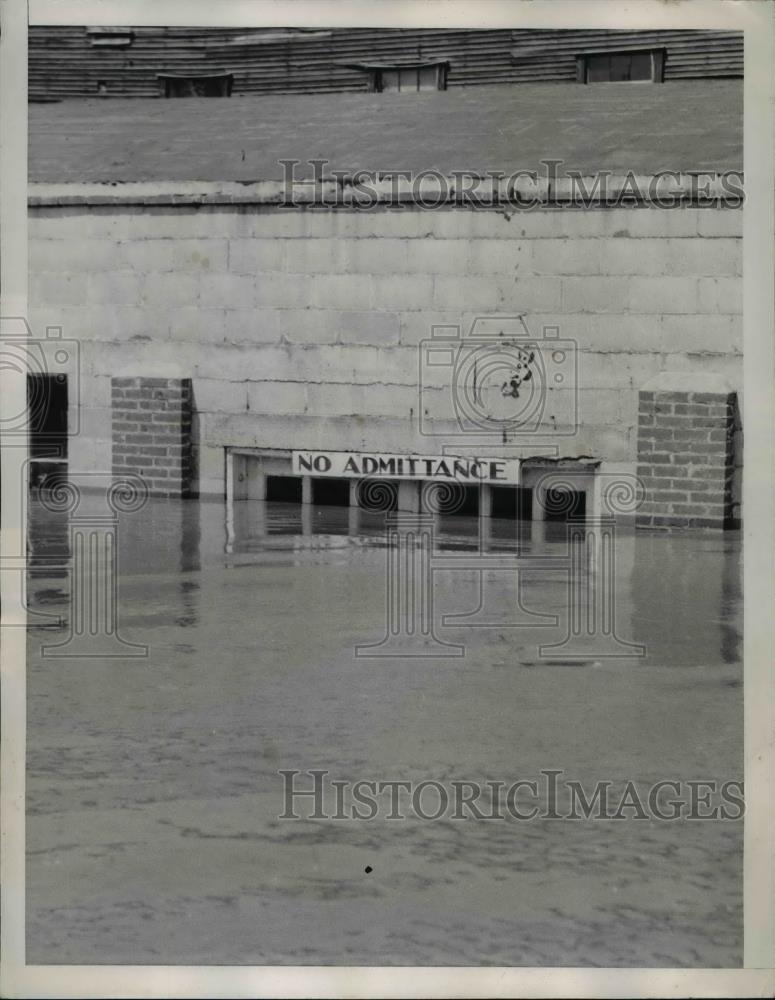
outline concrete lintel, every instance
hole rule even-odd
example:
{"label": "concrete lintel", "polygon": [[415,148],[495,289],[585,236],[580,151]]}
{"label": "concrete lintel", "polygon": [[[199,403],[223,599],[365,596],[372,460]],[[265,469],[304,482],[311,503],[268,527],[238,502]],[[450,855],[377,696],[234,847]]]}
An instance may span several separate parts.
{"label": "concrete lintel", "polygon": [[[309,181],[260,180],[246,183],[230,181],[152,181],[47,183],[38,182],[28,185],[28,206],[34,207],[124,205],[179,206],[250,204],[274,206],[345,208],[362,205],[366,196],[369,206],[382,205],[389,207],[397,202],[427,208],[428,198],[439,198],[439,179],[381,177],[368,178],[366,195],[347,177]],[[482,178],[472,186],[470,178],[445,177],[443,204],[470,206],[474,198],[480,206],[503,210],[512,205],[516,208],[535,205],[580,207],[618,205],[626,194],[628,202],[653,204],[655,194],[662,200],[673,199],[683,205],[698,203],[697,182],[689,176],[609,175],[603,188],[594,177],[534,178],[524,171],[513,178]],[[723,173],[709,174],[701,201],[740,207],[739,196],[729,194]]]}
{"label": "concrete lintel", "polygon": [[726,395],[736,392],[736,388],[725,376],[714,373],[705,373],[694,371],[679,371],[675,372],[665,371],[655,376],[640,387],[640,391],[649,392],[665,392],[712,393]]}

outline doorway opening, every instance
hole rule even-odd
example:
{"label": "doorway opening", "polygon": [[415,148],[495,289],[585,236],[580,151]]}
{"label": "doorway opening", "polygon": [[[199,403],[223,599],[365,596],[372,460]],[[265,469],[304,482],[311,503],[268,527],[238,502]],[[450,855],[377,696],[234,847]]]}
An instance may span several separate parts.
{"label": "doorway opening", "polygon": [[266,478],[266,500],[270,502],[302,503],[302,478],[297,476],[269,475]]}
{"label": "doorway opening", "polygon": [[29,417],[29,485],[39,487],[52,484],[53,480],[66,476],[68,452],[68,383],[66,374],[42,374],[36,373],[27,375],[27,405]]}

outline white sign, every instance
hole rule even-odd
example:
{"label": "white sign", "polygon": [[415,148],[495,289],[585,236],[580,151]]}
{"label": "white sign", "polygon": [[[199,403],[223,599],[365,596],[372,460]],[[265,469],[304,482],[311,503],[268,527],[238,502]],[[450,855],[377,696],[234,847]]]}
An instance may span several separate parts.
{"label": "white sign", "polygon": [[476,483],[514,485],[519,483],[520,461],[516,459],[482,458],[445,456],[426,456],[401,454],[313,451],[293,451],[292,456],[292,472],[297,475],[324,476],[346,478],[370,478],[455,481],[461,483]]}

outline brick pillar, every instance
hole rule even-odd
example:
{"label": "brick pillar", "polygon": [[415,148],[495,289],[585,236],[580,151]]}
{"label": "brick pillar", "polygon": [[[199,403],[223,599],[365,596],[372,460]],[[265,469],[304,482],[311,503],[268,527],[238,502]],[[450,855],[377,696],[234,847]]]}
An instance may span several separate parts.
{"label": "brick pillar", "polygon": [[180,497],[190,494],[192,473],[191,452],[192,431],[191,427],[192,393],[190,379],[134,377],[136,378],[111,378],[112,398],[112,453],[113,474],[119,476],[132,471],[146,479],[151,496]]}
{"label": "brick pillar", "polygon": [[636,527],[698,527],[725,528],[732,523],[732,481],[734,469],[733,445],[736,414],[736,394],[731,391],[707,392],[677,391],[640,391],[639,397],[638,442],[638,474],[645,488],[645,499],[636,517]]}

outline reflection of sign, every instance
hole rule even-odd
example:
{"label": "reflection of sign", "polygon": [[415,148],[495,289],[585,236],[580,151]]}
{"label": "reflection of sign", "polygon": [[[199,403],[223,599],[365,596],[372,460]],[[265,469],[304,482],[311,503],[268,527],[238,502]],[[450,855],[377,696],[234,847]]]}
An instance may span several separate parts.
{"label": "reflection of sign", "polygon": [[292,453],[292,470],[294,474],[351,478],[415,479],[453,481],[464,483],[510,484],[515,485],[519,483],[519,459],[469,458],[449,456],[430,456],[345,452],[296,451]]}

